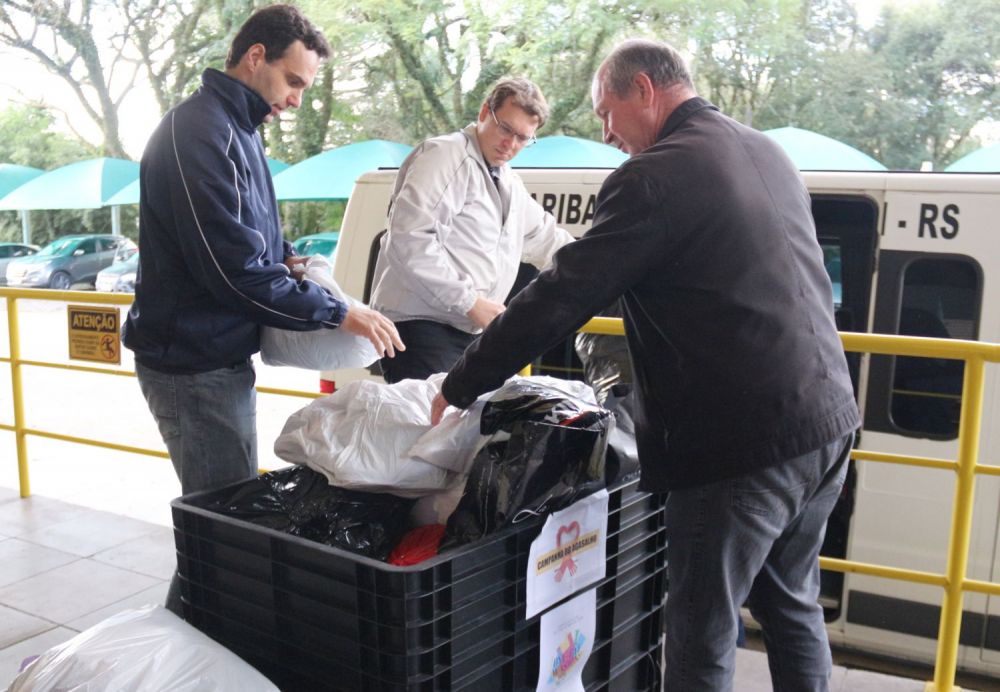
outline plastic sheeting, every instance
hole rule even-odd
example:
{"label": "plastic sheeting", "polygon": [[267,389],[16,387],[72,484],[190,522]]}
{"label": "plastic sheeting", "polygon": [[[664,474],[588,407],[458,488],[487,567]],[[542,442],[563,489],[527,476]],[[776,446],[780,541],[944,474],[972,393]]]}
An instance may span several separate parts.
{"label": "plastic sheeting", "polygon": [[612,415],[596,403],[593,391],[584,383],[544,377],[514,378],[489,397],[481,416],[481,433],[489,436],[489,441],[477,454],[469,474],[464,495],[448,523],[446,545],[460,544],[477,539],[500,528],[537,515],[560,509],[605,486],[604,465],[608,434],[615,424]]}
{"label": "plastic sheeting", "polygon": [[65,643],[49,649],[17,676],[8,688],[8,692],[104,692],[108,691],[209,692],[232,690],[243,692],[278,692],[278,688],[242,659],[160,606],[151,606],[121,612],[80,633]]}
{"label": "plastic sheeting", "polygon": [[209,495],[201,505],[208,510],[249,521],[255,524],[377,559],[384,560],[408,527],[408,519],[413,502],[389,494],[358,492],[330,486],[323,475],[305,467],[293,467],[272,472],[230,488]]}
{"label": "plastic sheeting", "polygon": [[416,497],[448,489],[459,483],[482,442],[478,428],[478,405],[468,412],[452,411],[439,426],[430,426],[430,406],[444,375],[436,375],[426,380],[406,380],[390,385],[364,380],[352,382],[331,395],[316,400],[290,417],[274,445],[275,454],[287,461],[309,467],[325,475],[333,486],[375,492],[388,492],[403,497]]}
{"label": "plastic sheeting", "polygon": [[[322,329],[311,331],[293,331],[264,326],[261,330],[261,359],[266,364],[276,366],[289,366],[317,370],[334,370],[344,368],[365,368],[378,360],[378,352],[368,339],[350,333],[342,329]],[[319,284],[339,300],[347,303],[349,307],[364,306],[361,302],[345,294],[333,278],[331,265],[325,257],[315,254],[306,263],[305,278]]]}
{"label": "plastic sheeting", "polygon": [[[585,380],[592,386],[600,403],[604,403],[614,385],[621,383],[631,383],[633,378],[631,360],[625,337],[599,334],[581,333],[576,336],[575,349],[583,367]],[[620,303],[616,303],[602,311],[602,316],[611,317],[622,317]]]}

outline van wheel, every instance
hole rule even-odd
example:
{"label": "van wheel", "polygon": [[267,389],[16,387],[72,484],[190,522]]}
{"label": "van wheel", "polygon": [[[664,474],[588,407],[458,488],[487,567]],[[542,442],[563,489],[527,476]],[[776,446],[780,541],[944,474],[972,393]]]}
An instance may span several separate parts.
{"label": "van wheel", "polygon": [[62,290],[68,290],[71,285],[71,278],[67,273],[60,271],[55,273],[51,276],[49,285],[51,289]]}

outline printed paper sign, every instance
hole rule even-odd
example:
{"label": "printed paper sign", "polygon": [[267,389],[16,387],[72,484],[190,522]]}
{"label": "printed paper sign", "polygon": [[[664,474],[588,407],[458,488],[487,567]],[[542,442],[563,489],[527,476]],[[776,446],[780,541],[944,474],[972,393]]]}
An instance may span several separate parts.
{"label": "printed paper sign", "polygon": [[596,589],[591,589],[542,615],[540,619],[540,663],[537,692],[556,690],[571,692],[583,692],[582,671],[592,651],[596,627]]}
{"label": "printed paper sign", "polygon": [[530,547],[526,587],[526,617],[529,618],[587,586],[603,578],[606,573],[606,547],[608,504],[608,492],[601,490],[548,517],[539,535]]}

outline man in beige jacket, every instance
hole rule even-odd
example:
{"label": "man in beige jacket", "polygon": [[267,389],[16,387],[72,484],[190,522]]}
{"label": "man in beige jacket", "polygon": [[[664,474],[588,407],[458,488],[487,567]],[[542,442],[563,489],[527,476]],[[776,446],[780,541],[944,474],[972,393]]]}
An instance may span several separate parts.
{"label": "man in beige jacket", "polygon": [[538,87],[526,79],[501,79],[483,103],[477,121],[458,132],[429,139],[415,149],[400,168],[393,193],[387,233],[383,237],[373,283],[372,306],[394,321],[408,349],[382,361],[387,382],[426,377],[449,369],[485,326],[504,310],[503,302],[514,284],[521,261],[543,268],[556,250],[573,239],[530,195],[507,163],[522,149],[535,141],[535,133],[548,117],[548,107]]}

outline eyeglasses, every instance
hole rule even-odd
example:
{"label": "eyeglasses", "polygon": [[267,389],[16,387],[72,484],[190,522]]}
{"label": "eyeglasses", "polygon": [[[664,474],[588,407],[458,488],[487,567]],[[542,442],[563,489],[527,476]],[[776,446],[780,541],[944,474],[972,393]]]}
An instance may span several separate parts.
{"label": "eyeglasses", "polygon": [[521,134],[517,132],[507,124],[499,120],[491,107],[490,112],[498,129],[503,137],[512,139],[521,146],[525,147],[533,145],[537,140],[534,135],[529,136]]}

